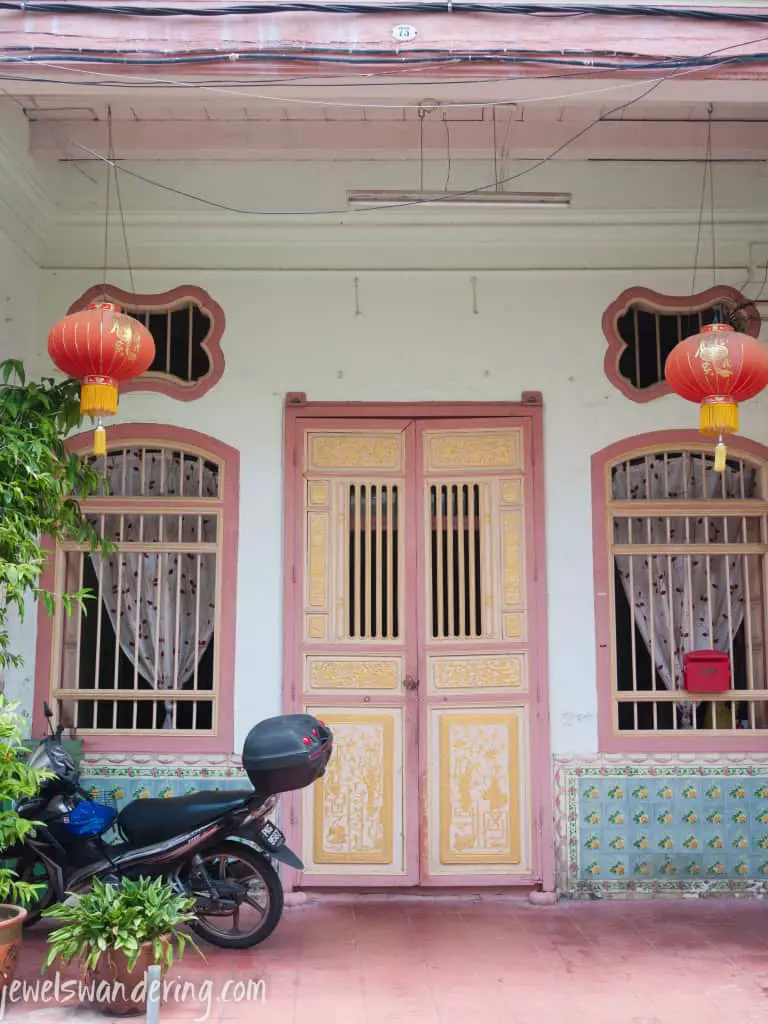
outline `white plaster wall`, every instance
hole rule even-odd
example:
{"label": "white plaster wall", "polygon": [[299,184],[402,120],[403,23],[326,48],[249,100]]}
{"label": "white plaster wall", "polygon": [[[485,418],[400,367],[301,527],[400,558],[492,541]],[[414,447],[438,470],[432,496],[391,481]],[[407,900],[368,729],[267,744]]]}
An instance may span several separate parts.
{"label": "white plaster wall", "polygon": [[[672,396],[643,406],[624,399],[603,376],[602,311],[625,288],[641,284],[669,294],[690,294],[699,194],[688,165],[580,165],[561,162],[524,179],[526,188],[573,189],[574,210],[494,217],[432,213],[335,220],[225,217],[130,179],[122,183],[137,292],[160,292],[186,283],[204,287],[223,306],[228,321],[222,344],[228,366],[221,382],[204,399],[187,404],[154,395],[127,394],[121,401],[120,420],[170,423],[203,431],[242,450],[236,665],[236,744],[255,721],[280,709],[282,624],[282,421],[284,393],[303,390],[312,401],[516,400],[525,389],[543,391],[545,407],[545,468],[552,747],[557,754],[589,754],[597,747],[594,641],[590,455],[622,437],[648,431],[697,425],[697,410]],[[0,325],[0,355],[23,353],[32,372],[50,370],[45,349],[46,330],[85,289],[101,279],[103,196],[100,168],[88,164],[86,176],[67,163],[45,173],[46,187],[56,204],[56,225],[46,236],[40,273],[22,254],[0,239],[0,278],[6,319]],[[335,208],[344,202],[344,188],[417,183],[419,169],[413,164],[188,164],[138,165],[148,175],[221,201],[259,208]],[[717,167],[719,282],[743,286],[750,264],[766,263],[768,216],[762,204],[767,170],[761,165]],[[742,432],[768,443],[768,398],[743,407]],[[16,637],[28,660],[23,674],[9,680],[27,700],[34,659],[34,622],[30,619]],[[490,169],[475,164],[454,167],[452,184],[484,181]],[[113,224],[110,266],[125,266],[119,222]],[[753,266],[749,296],[758,292],[763,274]],[[125,270],[108,276],[123,289],[130,285]],[[711,273],[698,275],[697,289],[710,286]],[[473,311],[472,278],[476,280],[477,312]],[[702,263],[710,254],[705,231]],[[355,302],[355,277],[359,278],[359,310]]]}
{"label": "white plaster wall", "polygon": [[[599,325],[603,310],[623,288],[640,283],[674,294],[690,288],[690,275],[651,273],[493,273],[477,275],[478,313],[473,313],[470,276],[459,273],[372,273],[359,277],[360,314],[355,313],[353,276],[340,273],[222,272],[187,275],[153,273],[150,290],[159,291],[190,282],[206,288],[226,310],[227,324],[223,345],[228,367],[220,384],[201,401],[186,404],[151,395],[126,395],[121,401],[121,420],[163,421],[207,432],[242,450],[236,676],[236,744],[257,719],[278,712],[280,703],[282,570],[281,566],[282,410],[286,391],[305,391],[312,400],[515,400],[524,389],[544,392],[552,741],[556,753],[587,753],[597,749],[593,605],[590,454],[621,437],[654,429],[696,425],[697,409],[671,397],[643,406],[626,401],[605,379],[602,368],[605,344]],[[46,274],[40,321],[52,323],[93,280],[91,275],[67,271]],[[744,408],[743,431],[768,443],[767,403],[756,402]],[[146,275],[137,288],[150,288]]]}

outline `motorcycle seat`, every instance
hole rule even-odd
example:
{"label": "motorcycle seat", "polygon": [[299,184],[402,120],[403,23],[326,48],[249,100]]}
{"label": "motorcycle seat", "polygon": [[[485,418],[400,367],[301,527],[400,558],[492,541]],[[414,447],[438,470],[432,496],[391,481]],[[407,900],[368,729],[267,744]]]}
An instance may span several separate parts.
{"label": "motorcycle seat", "polygon": [[256,797],[253,789],[246,790],[218,791],[205,790],[175,798],[137,799],[125,806],[118,815],[117,823],[124,836],[133,846],[145,846],[160,842],[201,827],[230,813],[242,810]]}

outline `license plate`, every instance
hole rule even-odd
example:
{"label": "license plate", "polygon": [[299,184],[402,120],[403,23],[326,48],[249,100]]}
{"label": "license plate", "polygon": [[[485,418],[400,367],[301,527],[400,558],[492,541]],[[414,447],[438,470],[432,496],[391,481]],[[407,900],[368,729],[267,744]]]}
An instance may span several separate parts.
{"label": "license plate", "polygon": [[285,844],[285,836],[277,826],[270,822],[265,822],[260,828],[258,832],[258,841],[266,848],[274,850],[278,849]]}

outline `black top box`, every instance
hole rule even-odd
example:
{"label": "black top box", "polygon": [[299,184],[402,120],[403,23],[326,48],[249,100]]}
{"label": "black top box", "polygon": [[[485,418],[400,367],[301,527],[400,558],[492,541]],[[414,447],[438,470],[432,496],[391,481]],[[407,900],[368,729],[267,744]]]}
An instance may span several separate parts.
{"label": "black top box", "polygon": [[333,738],[330,729],[313,716],[305,714],[280,715],[264,720],[252,728],[245,739],[242,755],[243,767],[256,792],[265,797],[304,788],[312,784],[323,775],[332,752]]}

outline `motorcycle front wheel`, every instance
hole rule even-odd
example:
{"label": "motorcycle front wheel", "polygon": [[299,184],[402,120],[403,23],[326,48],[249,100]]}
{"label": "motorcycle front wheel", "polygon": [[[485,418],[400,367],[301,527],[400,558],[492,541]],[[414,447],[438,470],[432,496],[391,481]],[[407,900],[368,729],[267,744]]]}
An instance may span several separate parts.
{"label": "motorcycle front wheel", "polygon": [[191,927],[200,937],[217,946],[225,948],[247,948],[261,943],[272,934],[282,915],[283,907],[283,889],[278,875],[267,858],[246,844],[234,841],[225,841],[200,856],[206,873],[214,885],[220,898],[235,904],[233,909],[224,908],[216,909],[202,889],[200,870],[193,867],[189,881],[190,887],[197,895],[196,920]]}
{"label": "motorcycle front wheel", "polygon": [[49,877],[48,870],[44,862],[33,854],[23,856],[13,864],[13,870],[17,873],[19,881],[34,884],[40,887],[38,893],[26,907],[27,915],[23,922],[23,927],[26,928],[37,922],[41,918],[42,912],[54,902],[54,888]]}

